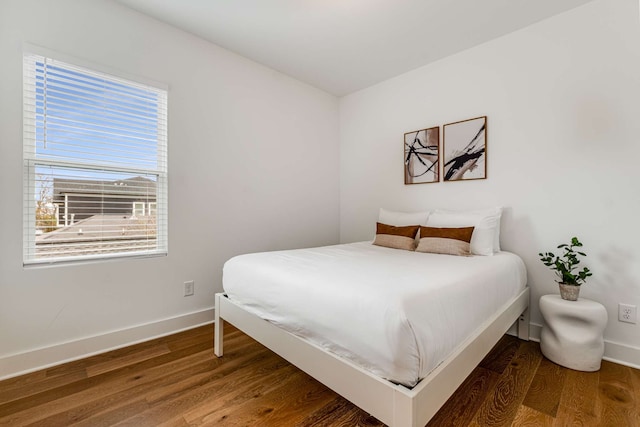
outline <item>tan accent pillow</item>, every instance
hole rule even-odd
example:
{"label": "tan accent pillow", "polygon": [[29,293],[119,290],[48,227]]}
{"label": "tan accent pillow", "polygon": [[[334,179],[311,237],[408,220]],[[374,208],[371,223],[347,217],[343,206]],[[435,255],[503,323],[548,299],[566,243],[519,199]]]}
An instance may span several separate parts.
{"label": "tan accent pillow", "polygon": [[409,250],[413,251],[415,248],[415,237],[420,227],[419,225],[405,226],[395,226],[384,224],[378,222],[376,226],[376,238],[372,244],[391,248]]}
{"label": "tan accent pillow", "polygon": [[415,251],[420,252],[467,256],[471,255],[470,248],[470,243],[474,227],[453,228],[444,228],[426,227],[422,226],[420,229],[420,241]]}

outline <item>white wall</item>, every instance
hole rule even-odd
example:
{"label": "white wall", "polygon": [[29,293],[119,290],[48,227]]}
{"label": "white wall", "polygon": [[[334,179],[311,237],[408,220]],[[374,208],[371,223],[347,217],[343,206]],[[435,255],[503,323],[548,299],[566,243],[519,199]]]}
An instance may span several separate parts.
{"label": "white wall", "polygon": [[[440,207],[460,209],[501,205],[508,207],[502,225],[502,248],[520,254],[527,264],[529,284],[532,288],[532,323],[542,324],[537,301],[542,294],[558,293],[553,274],[538,259],[538,252],[550,249],[576,235],[586,244],[587,264],[595,274],[582,289],[582,296],[602,302],[609,312],[609,323],[605,333],[608,357],[640,365],[640,326],[617,322],[617,302],[640,305],[640,251],[638,225],[640,194],[637,175],[640,156],[640,29],[637,0],[599,0],[346,97],[340,100],[341,241],[346,242],[371,238],[379,207],[409,211]],[[487,114],[488,118],[488,176],[487,180],[405,186],[402,177],[403,133]]]}
{"label": "white wall", "polygon": [[[221,269],[225,260],[238,253],[338,243],[339,234],[339,194],[338,101],[335,97],[109,1],[61,0],[52,1],[4,0],[0,3],[0,260],[0,377],[77,356],[212,319],[213,293],[221,290]],[[22,268],[22,45],[25,41],[129,74],[169,84],[169,255],[165,257],[43,268]],[[195,297],[183,298],[183,281],[195,279]]]}

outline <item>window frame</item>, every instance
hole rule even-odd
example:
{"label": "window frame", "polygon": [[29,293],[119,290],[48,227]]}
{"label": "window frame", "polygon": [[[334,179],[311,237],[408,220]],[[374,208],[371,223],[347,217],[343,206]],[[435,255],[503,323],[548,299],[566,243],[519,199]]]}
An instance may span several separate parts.
{"label": "window frame", "polygon": [[[169,94],[168,85],[122,72],[102,65],[76,58],[44,48],[24,43],[22,52],[23,58],[23,175],[23,266],[30,266],[73,263],[128,258],[166,256],[168,252],[168,101]],[[35,75],[28,75],[31,66],[27,61],[33,61],[32,57],[41,57],[65,64],[73,68],[85,69],[89,75],[101,75],[106,79],[132,85],[144,86],[158,94],[158,108],[163,118],[158,121],[157,144],[158,155],[164,157],[153,170],[147,168],[113,167],[97,163],[92,166],[84,158],[82,162],[45,160],[36,158],[36,117],[35,102],[28,101],[29,93],[35,86]],[[36,251],[36,169],[37,165],[117,173],[132,173],[156,176],[156,243],[154,250],[137,250],[108,253],[76,255],[38,258]]]}

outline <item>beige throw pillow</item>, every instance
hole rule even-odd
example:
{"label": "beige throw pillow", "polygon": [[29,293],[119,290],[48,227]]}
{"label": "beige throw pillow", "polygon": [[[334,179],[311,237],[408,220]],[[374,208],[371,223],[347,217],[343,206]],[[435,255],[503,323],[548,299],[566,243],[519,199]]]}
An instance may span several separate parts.
{"label": "beige throw pillow", "polygon": [[418,246],[415,250],[418,252],[433,253],[466,256],[471,255],[470,248],[470,243],[474,227],[453,228],[446,228],[424,227],[420,227],[420,238]]}
{"label": "beige throw pillow", "polygon": [[415,237],[420,227],[419,225],[405,226],[394,226],[381,223],[378,222],[376,226],[376,236],[373,244],[375,245],[398,249],[411,250],[412,252],[415,248]]}

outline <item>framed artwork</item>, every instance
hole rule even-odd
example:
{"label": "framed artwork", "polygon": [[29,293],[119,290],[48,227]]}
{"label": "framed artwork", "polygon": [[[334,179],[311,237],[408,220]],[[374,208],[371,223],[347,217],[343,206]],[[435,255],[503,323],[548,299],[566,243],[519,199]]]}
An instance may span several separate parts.
{"label": "framed artwork", "polygon": [[443,181],[455,181],[481,179],[485,179],[487,175],[486,162],[486,153],[487,143],[486,139],[487,117],[484,116],[476,118],[443,125],[443,150],[444,154],[443,177]]}
{"label": "framed artwork", "polygon": [[410,132],[404,134],[404,180],[405,184],[410,184],[431,183],[439,181],[439,127],[431,128]]}

